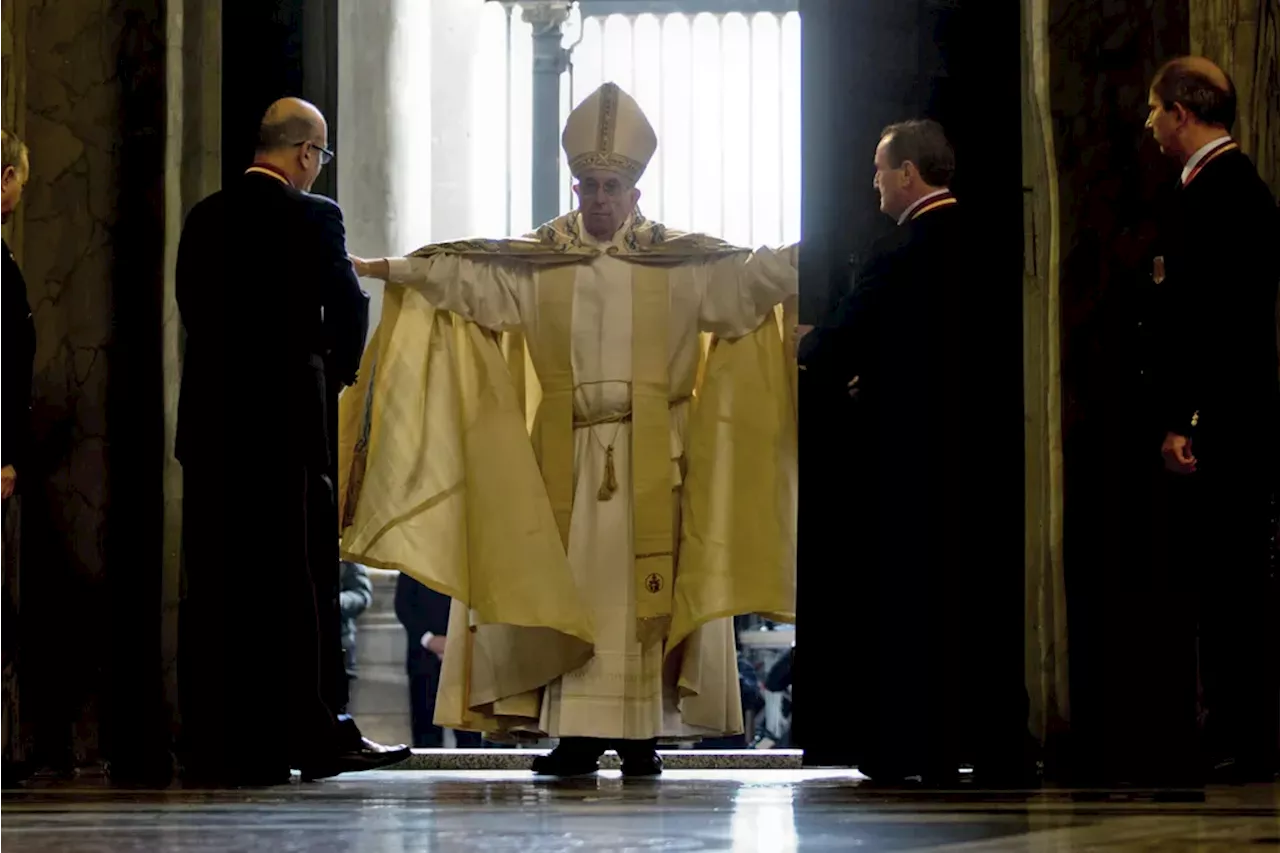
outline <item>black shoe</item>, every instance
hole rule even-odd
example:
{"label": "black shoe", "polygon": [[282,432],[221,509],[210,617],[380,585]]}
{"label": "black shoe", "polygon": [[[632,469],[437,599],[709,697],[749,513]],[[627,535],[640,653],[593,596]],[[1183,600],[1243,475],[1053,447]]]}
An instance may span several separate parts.
{"label": "black shoe", "polygon": [[348,750],[327,758],[309,760],[301,763],[299,769],[304,781],[313,781],[333,777],[344,773],[366,771],[386,768],[401,763],[410,757],[412,753],[411,747],[404,745],[387,746],[376,743],[362,736],[359,748]]}
{"label": "black shoe", "polygon": [[630,778],[655,777],[661,774],[664,768],[663,759],[654,751],[643,754],[627,754],[622,759],[621,773],[623,777]]}
{"label": "black shoe", "polygon": [[599,758],[602,753],[579,744],[576,739],[564,739],[561,744],[549,753],[535,758],[532,763],[531,770],[536,775],[562,777],[584,776],[595,774],[599,769]]}

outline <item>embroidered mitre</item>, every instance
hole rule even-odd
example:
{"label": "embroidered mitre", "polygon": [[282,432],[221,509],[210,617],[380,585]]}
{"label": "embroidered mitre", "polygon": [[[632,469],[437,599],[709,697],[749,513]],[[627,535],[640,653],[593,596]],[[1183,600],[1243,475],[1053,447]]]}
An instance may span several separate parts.
{"label": "embroidered mitre", "polygon": [[657,147],[656,134],[636,101],[612,82],[607,82],[587,97],[569,116],[562,137],[562,144],[572,173],[576,178],[586,171],[594,169],[613,171],[626,177],[634,183],[641,177]]}

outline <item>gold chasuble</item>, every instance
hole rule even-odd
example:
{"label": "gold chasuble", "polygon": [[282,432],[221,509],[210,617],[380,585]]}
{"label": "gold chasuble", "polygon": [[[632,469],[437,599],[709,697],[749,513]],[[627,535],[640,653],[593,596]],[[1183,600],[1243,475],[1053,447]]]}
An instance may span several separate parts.
{"label": "gold chasuble", "polygon": [[[525,736],[689,739],[742,732],[742,717],[731,616],[754,612],[794,622],[796,473],[794,362],[781,305],[795,294],[794,250],[750,252],[704,236],[675,233],[635,213],[608,243],[589,236],[576,212],[557,219],[526,238],[439,243],[392,262],[381,323],[366,352],[358,383],[340,399],[339,489],[345,559],[404,572],[454,599],[437,702],[436,724],[507,739]],[[617,87],[583,103],[603,116],[635,113]]]}

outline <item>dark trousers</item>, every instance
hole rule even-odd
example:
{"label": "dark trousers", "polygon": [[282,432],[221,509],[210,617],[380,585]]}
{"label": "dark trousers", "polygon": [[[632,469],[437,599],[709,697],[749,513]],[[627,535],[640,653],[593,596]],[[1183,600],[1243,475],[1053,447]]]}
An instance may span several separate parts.
{"label": "dark trousers", "polygon": [[19,616],[19,588],[20,512],[19,499],[16,495],[3,501],[3,531],[0,535],[0,545],[3,551],[3,620],[0,624],[3,630],[3,759],[6,767],[25,758],[19,726],[19,698],[17,654],[20,640],[18,620]]}
{"label": "dark trousers", "polygon": [[[438,661],[433,665],[429,661],[421,671],[409,673],[410,689],[410,704],[413,747],[429,749],[443,747],[444,728],[433,724],[440,670]],[[456,747],[465,749],[480,748],[483,744],[483,736],[477,732],[455,731]]]}
{"label": "dark trousers", "polygon": [[1272,557],[1276,534],[1271,513],[1273,478],[1261,475],[1259,460],[1231,460],[1215,467],[1206,451],[1198,472],[1181,485],[1180,517],[1184,519],[1187,547],[1179,553],[1184,562],[1179,573],[1190,581],[1197,619],[1200,707],[1204,721],[1203,744],[1210,763],[1230,758],[1267,772],[1276,772],[1280,721],[1280,647],[1278,593]]}
{"label": "dark trousers", "polygon": [[[179,680],[184,764],[197,773],[231,776],[243,773],[274,772],[326,757],[337,749],[337,730],[332,701],[345,691],[345,677],[337,679],[325,661],[327,647],[341,658],[336,612],[337,560],[335,550],[332,489],[324,473],[272,459],[257,467],[244,460],[210,459],[184,462],[184,586],[179,625]],[[328,580],[333,586],[334,618],[329,617]],[[245,472],[255,472],[254,481],[244,481]]]}

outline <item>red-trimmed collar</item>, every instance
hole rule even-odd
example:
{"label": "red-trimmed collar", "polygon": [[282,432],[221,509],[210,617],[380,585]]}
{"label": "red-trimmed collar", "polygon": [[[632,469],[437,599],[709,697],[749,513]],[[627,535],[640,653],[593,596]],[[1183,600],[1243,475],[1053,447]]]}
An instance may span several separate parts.
{"label": "red-trimmed collar", "polygon": [[276,179],[291,187],[292,183],[284,171],[278,167],[269,163],[261,162],[255,162],[246,170],[245,174],[255,173],[266,174]]}
{"label": "red-trimmed collar", "polygon": [[919,199],[904,212],[899,219],[900,225],[917,218],[922,215],[940,207],[953,205],[958,202],[949,189],[944,188],[933,192]]}

